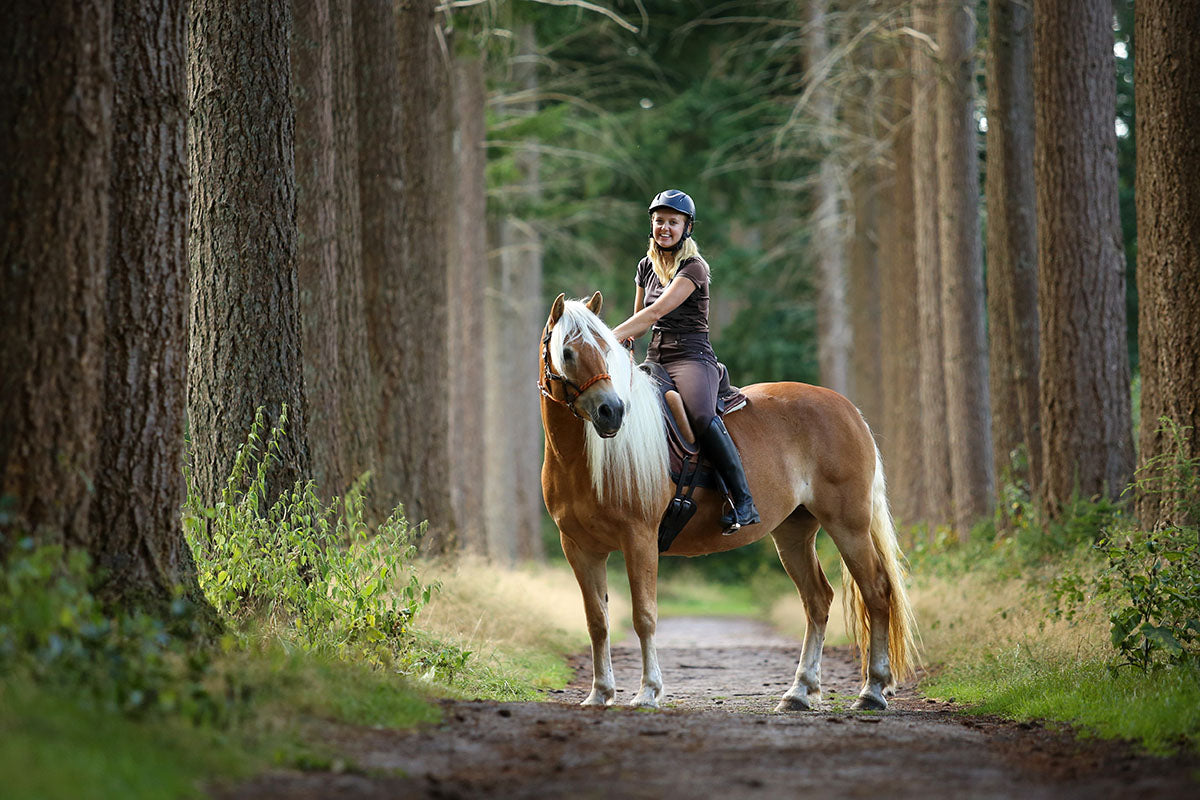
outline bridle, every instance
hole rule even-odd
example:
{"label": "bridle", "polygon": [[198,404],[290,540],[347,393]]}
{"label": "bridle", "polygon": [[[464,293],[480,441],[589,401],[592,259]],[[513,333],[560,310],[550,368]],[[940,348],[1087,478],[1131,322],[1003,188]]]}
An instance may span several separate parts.
{"label": "bridle", "polygon": [[[577,384],[565,376],[555,373],[551,369],[550,342],[553,330],[548,327],[545,332],[542,340],[543,350],[542,356],[543,364],[543,375],[538,385],[542,395],[557,403],[566,407],[579,419],[586,422],[590,420],[579,413],[575,406],[580,396],[596,383],[602,380],[611,379],[611,375],[606,372],[599,373],[588,380],[581,386]],[[554,396],[551,390],[552,381],[562,384],[564,393],[569,399],[560,399]],[[574,391],[574,396],[570,397],[570,391]]]}

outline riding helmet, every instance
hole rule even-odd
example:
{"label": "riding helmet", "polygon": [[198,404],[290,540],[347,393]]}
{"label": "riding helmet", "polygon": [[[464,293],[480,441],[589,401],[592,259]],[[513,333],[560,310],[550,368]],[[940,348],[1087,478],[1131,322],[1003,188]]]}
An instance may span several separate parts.
{"label": "riding helmet", "polygon": [[654,197],[648,209],[648,213],[652,214],[654,210],[661,208],[668,208],[688,216],[688,225],[679,243],[689,237],[694,226],[695,218],[695,205],[690,196],[680,190],[668,189],[661,192]]}

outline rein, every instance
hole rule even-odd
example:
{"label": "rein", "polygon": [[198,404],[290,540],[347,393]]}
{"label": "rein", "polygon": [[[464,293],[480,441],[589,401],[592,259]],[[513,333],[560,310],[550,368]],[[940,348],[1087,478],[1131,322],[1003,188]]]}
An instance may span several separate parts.
{"label": "rein", "polygon": [[[575,407],[577,401],[590,387],[599,381],[607,379],[611,380],[611,375],[606,372],[599,373],[588,380],[581,386],[572,381],[564,375],[557,374],[551,370],[550,343],[552,332],[548,327],[544,334],[542,342],[543,348],[543,375],[538,385],[542,395],[557,403],[566,407],[572,412],[575,417],[583,421],[589,421],[586,417],[582,416]],[[569,399],[564,400],[555,397],[550,388],[552,380],[562,384],[565,394]],[[574,391],[574,396],[570,398],[568,389]]]}

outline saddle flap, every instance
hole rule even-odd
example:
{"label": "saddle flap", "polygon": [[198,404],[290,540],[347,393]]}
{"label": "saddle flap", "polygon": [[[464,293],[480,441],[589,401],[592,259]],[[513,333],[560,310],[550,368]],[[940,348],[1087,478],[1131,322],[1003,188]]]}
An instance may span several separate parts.
{"label": "saddle flap", "polygon": [[663,393],[663,398],[673,417],[680,435],[684,442],[690,445],[694,444],[696,440],[695,434],[687,417],[682,398],[678,392],[672,389]]}

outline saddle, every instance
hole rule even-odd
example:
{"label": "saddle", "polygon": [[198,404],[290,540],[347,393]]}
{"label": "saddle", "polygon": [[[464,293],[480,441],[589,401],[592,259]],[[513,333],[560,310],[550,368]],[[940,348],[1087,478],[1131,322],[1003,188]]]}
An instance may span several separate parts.
{"label": "saddle", "polygon": [[[659,391],[661,408],[667,433],[670,476],[677,489],[659,525],[659,552],[665,552],[697,510],[691,496],[697,486],[717,491],[728,498],[728,490],[719,474],[701,454],[695,435],[688,420],[682,400],[667,370],[658,362],[646,361],[638,366],[652,378]],[[726,365],[718,363],[719,375],[716,414],[721,417],[743,408],[749,399],[736,387],[731,385]]]}

